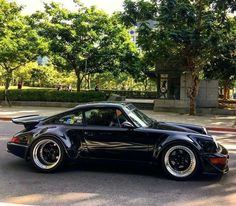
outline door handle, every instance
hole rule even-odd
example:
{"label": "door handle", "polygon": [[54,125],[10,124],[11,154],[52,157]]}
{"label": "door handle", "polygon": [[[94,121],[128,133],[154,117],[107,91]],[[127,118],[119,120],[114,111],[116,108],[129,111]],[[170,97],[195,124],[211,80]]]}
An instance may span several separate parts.
{"label": "door handle", "polygon": [[100,135],[112,135],[112,132],[100,132]]}
{"label": "door handle", "polygon": [[86,131],[85,130],[84,135],[91,137],[95,135],[94,134],[93,132]]}

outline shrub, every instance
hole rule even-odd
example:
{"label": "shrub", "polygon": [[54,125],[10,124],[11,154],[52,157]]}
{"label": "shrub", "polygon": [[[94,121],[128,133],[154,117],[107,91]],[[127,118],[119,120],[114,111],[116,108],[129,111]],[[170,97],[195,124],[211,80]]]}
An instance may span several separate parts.
{"label": "shrub", "polygon": [[121,96],[125,96],[126,98],[143,99],[156,99],[157,95],[157,92],[155,91],[135,91],[119,90],[103,90],[105,93],[110,94],[116,94]]}
{"label": "shrub", "polygon": [[[21,90],[16,89],[12,90],[8,90],[8,99],[11,101],[35,101],[56,102],[77,102],[79,103],[97,101],[105,101],[106,99],[106,95],[104,92],[90,91],[74,92],[64,91],[60,91],[49,89],[23,89]],[[4,90],[0,90],[0,100],[4,100]]]}

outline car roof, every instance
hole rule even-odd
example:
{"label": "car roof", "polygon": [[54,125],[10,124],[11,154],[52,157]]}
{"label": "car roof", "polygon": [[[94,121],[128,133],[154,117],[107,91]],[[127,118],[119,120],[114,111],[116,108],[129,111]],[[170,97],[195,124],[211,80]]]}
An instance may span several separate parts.
{"label": "car roof", "polygon": [[96,107],[105,108],[103,107],[108,108],[113,108],[115,107],[120,108],[127,107],[125,108],[134,107],[132,104],[123,102],[100,102],[98,103],[89,103],[77,105],[75,108],[77,109],[88,108],[94,108]]}

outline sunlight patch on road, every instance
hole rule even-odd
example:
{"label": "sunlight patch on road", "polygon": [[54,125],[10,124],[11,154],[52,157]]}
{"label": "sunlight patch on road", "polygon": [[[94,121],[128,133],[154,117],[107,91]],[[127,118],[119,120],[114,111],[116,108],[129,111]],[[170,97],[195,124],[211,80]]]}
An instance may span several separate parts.
{"label": "sunlight patch on road", "polygon": [[44,195],[40,194],[33,194],[31,195],[27,195],[15,197],[11,197],[6,199],[5,202],[9,203],[20,204],[32,204],[41,202],[45,197]]}
{"label": "sunlight patch on road", "polygon": [[98,194],[88,193],[67,193],[63,194],[57,196],[57,201],[61,202],[74,201],[80,201],[86,199],[93,198],[91,197],[96,197],[97,195]]}
{"label": "sunlight patch on road", "polygon": [[0,137],[0,141],[9,141],[11,139],[8,137]]}
{"label": "sunlight patch on road", "polygon": [[18,204],[7,203],[1,202],[0,202],[0,206],[34,206],[32,205]]}
{"label": "sunlight patch on road", "polygon": [[5,199],[3,204],[7,203],[12,204],[23,204],[29,205],[43,203],[51,204],[49,203],[56,204],[63,204],[74,203],[84,201],[90,201],[96,199],[98,196],[98,194],[92,193],[66,193],[62,194],[55,194],[51,195],[45,194],[32,194],[20,196],[12,197]]}
{"label": "sunlight patch on road", "polygon": [[[232,192],[228,192],[228,194],[221,195],[221,194],[206,198],[202,198],[202,199],[199,198],[195,200],[193,198],[191,201],[191,206],[195,206],[212,205],[227,205],[232,206],[236,205],[236,192],[235,194],[233,190]],[[175,204],[171,204],[169,205],[175,206],[179,205],[184,206],[189,206],[190,204],[189,202],[185,203],[179,202]],[[170,204],[165,204],[168,205]]]}

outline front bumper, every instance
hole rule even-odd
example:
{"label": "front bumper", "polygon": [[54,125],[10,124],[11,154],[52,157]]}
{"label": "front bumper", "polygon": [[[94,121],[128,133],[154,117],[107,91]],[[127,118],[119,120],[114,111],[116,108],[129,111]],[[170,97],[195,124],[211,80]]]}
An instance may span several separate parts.
{"label": "front bumper", "polygon": [[10,142],[8,142],[7,145],[7,150],[8,152],[13,154],[19,157],[26,159],[27,158],[28,148],[30,148],[26,145],[18,144]]}
{"label": "front bumper", "polygon": [[224,174],[228,172],[229,170],[228,162],[229,158],[229,156],[228,152],[222,145],[218,144],[219,146],[217,153],[211,154],[205,154],[201,155],[201,159],[203,171],[204,174]]}

